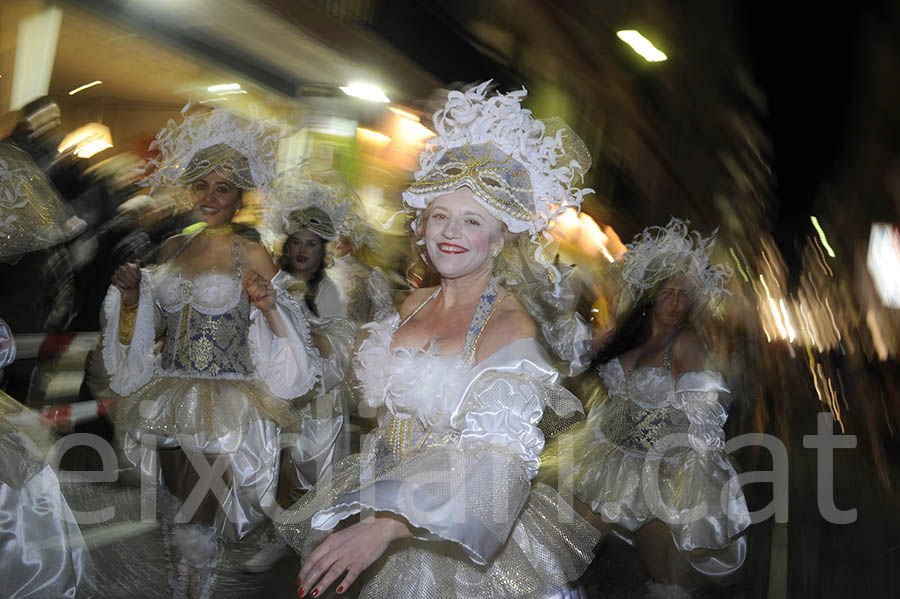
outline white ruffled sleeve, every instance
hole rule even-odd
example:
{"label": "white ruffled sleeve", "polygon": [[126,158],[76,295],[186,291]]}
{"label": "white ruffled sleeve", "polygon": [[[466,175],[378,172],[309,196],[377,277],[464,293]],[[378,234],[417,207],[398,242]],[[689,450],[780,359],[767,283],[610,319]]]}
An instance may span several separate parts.
{"label": "white ruffled sleeve", "polygon": [[256,307],[251,307],[249,339],[252,359],[258,376],[273,395],[283,399],[291,399],[303,395],[313,388],[322,376],[323,363],[318,351],[312,343],[308,321],[310,313],[304,305],[296,301],[284,287],[288,275],[280,271],[271,279],[277,293],[275,309],[285,325],[287,336],[281,337],[274,334],[269,325],[264,314]]}
{"label": "white ruffled sleeve", "polygon": [[[381,473],[368,480],[360,472],[346,484],[356,487],[332,501],[330,497],[321,498],[329,504],[316,510],[311,519],[311,528],[328,531],[344,519],[365,509],[400,515],[410,524],[414,538],[423,541],[449,541],[462,548],[474,563],[484,565],[507,543],[519,514],[528,499],[531,488],[530,480],[538,471],[545,437],[538,425],[546,407],[559,414],[567,413],[577,401],[572,395],[568,403],[552,396],[558,377],[540,346],[531,338],[513,342],[475,367],[470,378],[457,392],[458,401],[451,415],[451,427],[460,433],[457,443],[425,447],[397,463],[386,453],[390,466],[375,466]],[[377,340],[382,326],[369,326],[373,334],[367,341],[375,347],[384,346]],[[376,447],[364,455],[380,455]],[[379,387],[374,378],[367,384]],[[374,443],[386,443],[382,438]]]}
{"label": "white ruffled sleeve", "polygon": [[537,426],[543,414],[543,404],[538,384],[532,377],[523,374],[515,375],[491,373],[483,376],[472,392],[472,409],[465,413],[459,443],[461,449],[480,443],[502,446],[524,462],[529,478],[535,478],[540,466],[539,454],[543,451],[545,439],[542,432]]}
{"label": "white ruffled sleeve", "polygon": [[520,339],[511,343],[475,367],[474,377],[463,392],[452,419],[455,428],[460,430],[460,447],[476,442],[500,445],[521,459],[526,467],[529,478],[534,478],[540,467],[540,456],[545,444],[544,434],[539,426],[545,413],[545,408],[549,407],[556,421],[573,415],[582,416],[583,412],[577,399],[558,385],[558,375],[541,346],[533,339]]}
{"label": "white ruffled sleeve", "polygon": [[725,445],[724,425],[727,419],[727,411],[717,394],[729,392],[720,374],[709,371],[701,372],[688,372],[679,376],[675,385],[676,407],[684,411],[689,421],[688,436],[692,448],[698,451],[713,449],[723,450]]}
{"label": "white ruffled sleeve", "polygon": [[105,366],[110,376],[110,389],[121,395],[127,395],[136,391],[149,382],[155,371],[158,359],[154,352],[157,312],[152,295],[151,274],[148,269],[141,269],[141,277],[138,306],[132,338],[128,345],[123,345],[119,340],[121,297],[119,289],[111,284],[102,307],[105,320],[103,332],[103,347],[102,354]]}

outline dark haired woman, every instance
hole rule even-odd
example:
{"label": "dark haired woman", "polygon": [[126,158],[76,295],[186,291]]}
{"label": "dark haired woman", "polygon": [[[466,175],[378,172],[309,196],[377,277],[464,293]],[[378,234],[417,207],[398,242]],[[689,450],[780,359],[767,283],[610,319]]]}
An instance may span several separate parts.
{"label": "dark haired woman", "polygon": [[[281,431],[292,419],[290,400],[309,391],[321,377],[321,357],[312,342],[307,321],[309,312],[283,289],[271,259],[265,248],[235,233],[231,224],[247,190],[261,187],[273,177],[276,138],[263,123],[246,121],[220,109],[189,114],[179,126],[172,122],[156,136],[161,155],[149,180],[156,185],[181,187],[204,223],[189,234],[173,237],[162,246],[158,266],[149,270],[130,263],[116,271],[104,305],[103,358],[111,377],[110,388],[122,396],[117,412],[118,425],[125,434],[125,452],[145,476],[160,482],[158,501],[166,547],[171,556],[170,582],[175,597],[208,597],[220,552],[219,541],[239,541],[274,511]],[[161,337],[161,351],[157,354],[154,347]]]}
{"label": "dark haired woman", "polygon": [[625,315],[610,335],[593,363],[609,395],[594,403],[585,422],[574,429],[574,489],[577,509],[603,531],[613,530],[637,548],[655,583],[650,584],[651,596],[678,597],[706,579],[723,582],[741,566],[746,554],[746,540],[741,534],[750,524],[748,510],[733,465],[724,450],[724,424],[728,413],[719,395],[728,393],[721,376],[711,368],[706,349],[696,326],[709,314],[710,308],[723,293],[729,274],[723,267],[710,265],[707,253],[713,242],[688,231],[686,222],[674,219],[665,227],[649,227],[631,243],[622,263]]}

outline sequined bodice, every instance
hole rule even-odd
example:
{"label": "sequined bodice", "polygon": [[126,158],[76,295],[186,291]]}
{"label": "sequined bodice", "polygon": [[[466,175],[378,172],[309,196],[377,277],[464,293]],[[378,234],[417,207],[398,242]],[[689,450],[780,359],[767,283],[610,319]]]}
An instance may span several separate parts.
{"label": "sequined bodice", "polygon": [[176,376],[240,378],[250,378],[253,374],[248,342],[250,307],[249,299],[243,290],[237,241],[232,240],[233,265],[230,273],[210,272],[201,273],[190,278],[184,277],[172,260],[159,267],[154,275],[154,295],[166,321],[167,330],[161,358],[161,369]]}
{"label": "sequined bodice", "polygon": [[605,413],[609,415],[600,422],[600,430],[607,439],[625,449],[642,453],[648,453],[655,443],[666,435],[686,432],[689,424],[686,414],[675,406],[675,381],[668,367],[643,367],[629,371],[624,371],[618,357],[597,368],[606,386],[611,406]]}

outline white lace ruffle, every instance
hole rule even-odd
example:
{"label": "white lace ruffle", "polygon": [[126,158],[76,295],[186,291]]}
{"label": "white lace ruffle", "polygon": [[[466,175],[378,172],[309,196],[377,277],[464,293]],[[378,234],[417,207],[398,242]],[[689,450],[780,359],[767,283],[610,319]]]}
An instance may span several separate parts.
{"label": "white lace ruffle", "polygon": [[288,337],[276,336],[269,327],[264,314],[256,307],[251,308],[250,318],[251,324],[248,338],[253,363],[259,377],[272,394],[283,399],[290,399],[304,395],[315,386],[322,376],[322,359],[312,340],[308,322],[309,311],[295,300],[282,286],[284,279],[280,270],[272,280],[277,295],[275,309],[283,321]]}
{"label": "white lace ruffle", "polygon": [[170,263],[159,268],[155,280],[154,290],[162,308],[168,312],[178,312],[186,305],[190,304],[192,308],[198,312],[209,315],[218,315],[233,309],[240,301],[242,290],[242,282],[233,274],[224,274],[212,272],[201,273],[191,278],[182,277]]}
{"label": "white lace ruffle", "polygon": [[148,383],[156,371],[159,359],[154,353],[156,312],[152,294],[152,284],[150,271],[142,269],[138,308],[131,343],[125,347],[119,341],[119,324],[121,304],[121,293],[115,286],[110,286],[103,304],[105,319],[102,355],[106,368],[110,376],[110,389],[121,395],[128,395]]}

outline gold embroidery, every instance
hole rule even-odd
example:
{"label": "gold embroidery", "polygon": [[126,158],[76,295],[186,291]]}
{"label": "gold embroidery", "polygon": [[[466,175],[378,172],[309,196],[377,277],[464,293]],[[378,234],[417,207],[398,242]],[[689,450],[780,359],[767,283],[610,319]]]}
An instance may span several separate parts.
{"label": "gold embroidery", "polygon": [[138,305],[128,306],[120,304],[119,331],[118,337],[119,341],[122,345],[126,345],[130,344],[135,328]]}
{"label": "gold embroidery", "polygon": [[466,144],[462,147],[449,150],[444,154],[432,170],[423,179],[412,184],[408,190],[413,193],[424,194],[451,190],[468,185],[478,197],[497,209],[510,215],[519,220],[530,221],[535,218],[533,210],[533,190],[530,177],[527,170],[492,143],[475,145]]}
{"label": "gold embroidery", "polygon": [[179,328],[178,345],[179,355],[181,363],[185,367],[190,364],[190,340],[189,336],[190,322],[190,305],[185,305],[181,313],[181,320]]}

